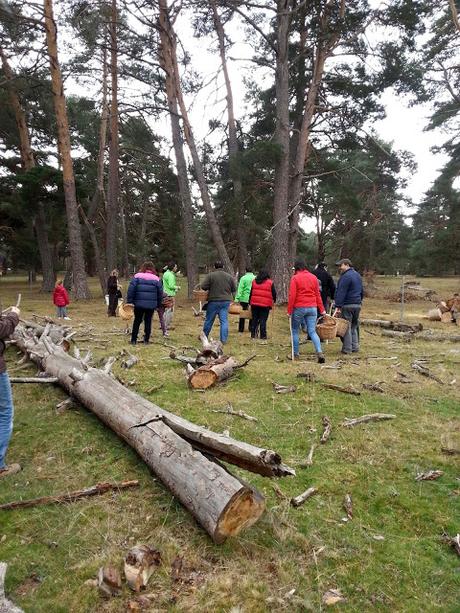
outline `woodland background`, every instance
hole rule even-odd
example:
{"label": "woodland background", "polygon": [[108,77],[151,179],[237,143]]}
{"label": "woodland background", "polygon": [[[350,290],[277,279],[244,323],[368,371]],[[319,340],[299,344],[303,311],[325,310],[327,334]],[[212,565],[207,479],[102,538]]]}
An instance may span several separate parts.
{"label": "woodland background", "polygon": [[[58,270],[72,272],[75,299],[89,297],[87,277],[97,275],[104,290],[107,272],[118,265],[126,276],[147,256],[161,266],[173,258],[188,276],[190,293],[199,275],[218,256],[230,272],[242,272],[246,264],[270,267],[282,302],[286,297],[291,264],[297,253],[312,262],[350,256],[358,269],[387,274],[402,273],[445,275],[460,273],[459,133],[460,81],[457,50],[460,38],[456,1],[396,0],[388,4],[357,0],[290,0],[242,2],[235,0],[165,0],[57,1],[37,2],[0,2],[0,256],[3,267],[43,273],[43,291],[52,290]],[[389,88],[408,97],[414,105],[429,102],[434,110],[425,129],[442,128],[445,139],[439,146],[449,160],[421,201],[412,203],[403,193],[407,172],[415,172],[413,157],[375,134],[371,125],[385,114],[380,97]],[[193,99],[213,84],[202,79],[200,62],[192,62],[190,51],[198,38],[220,57],[220,70],[214,81],[225,111],[212,107],[207,127],[193,125]],[[245,81],[245,101],[235,100],[231,75],[239,63],[233,55],[235,25],[244,26],[246,41],[253,49]],[[185,19],[194,36],[180,36]],[[313,220],[315,230],[307,233],[303,220]]]}

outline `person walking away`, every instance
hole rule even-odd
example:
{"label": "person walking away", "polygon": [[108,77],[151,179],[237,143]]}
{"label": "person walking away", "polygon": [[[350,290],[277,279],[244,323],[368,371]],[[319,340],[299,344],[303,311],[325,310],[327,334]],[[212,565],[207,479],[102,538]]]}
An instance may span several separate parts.
{"label": "person walking away", "polygon": [[250,297],[250,302],[252,313],[252,317],[251,338],[256,338],[260,328],[260,339],[265,342],[267,338],[267,322],[270,312],[273,307],[277,297],[275,288],[267,270],[261,269],[252,283]]}
{"label": "person walking away", "polygon": [[361,276],[353,267],[350,259],[344,258],[335,263],[339,268],[340,276],[335,295],[335,305],[336,309],[334,314],[345,319],[349,322],[348,330],[342,339],[342,354],[348,354],[359,351],[359,319],[363,297],[363,285]]}
{"label": "person walking away", "polygon": [[219,317],[220,329],[220,341],[225,344],[228,338],[228,310],[231,302],[236,291],[236,284],[234,278],[228,273],[224,271],[222,262],[217,261],[214,266],[215,270],[207,275],[201,285],[202,290],[208,291],[208,299],[206,312],[206,316],[203,328],[205,335],[209,336],[216,317]]}
{"label": "person walking away", "polygon": [[118,274],[119,276],[118,270],[114,269],[108,279],[107,283],[108,305],[108,309],[107,313],[109,317],[115,317],[118,304]]}
{"label": "person walking away", "polygon": [[162,304],[163,296],[162,286],[158,276],[156,274],[155,267],[151,261],[147,261],[141,267],[139,272],[135,274],[129,285],[127,295],[127,304],[134,304],[134,320],[132,328],[131,343],[134,346],[137,342],[140,325],[144,320],[144,344],[148,344],[151,336],[151,324],[154,311]]}
{"label": "person walking away", "polygon": [[57,309],[57,317],[62,318],[66,320],[70,320],[67,313],[67,307],[70,303],[69,296],[67,291],[63,284],[63,280],[59,280],[56,284],[53,294],[53,302]]}
{"label": "person walking away", "polygon": [[168,331],[171,326],[173,317],[175,301],[175,297],[180,288],[176,282],[176,273],[178,269],[177,264],[171,261],[165,268],[162,280],[164,293],[173,300],[169,302],[170,306],[166,307],[164,313],[164,322]]}
{"label": "person walking away", "polygon": [[318,312],[322,315],[326,313],[320,294],[319,282],[315,275],[308,271],[306,264],[303,260],[296,260],[294,267],[295,271],[290,283],[288,302],[288,313],[291,319],[291,328],[293,339],[294,360],[299,357],[299,332],[303,321],[306,321],[308,334],[314,346],[319,363],[325,363],[325,358],[322,351],[321,342],[316,331],[316,324]]}
{"label": "person walking away", "polygon": [[[241,278],[238,285],[237,293],[234,300],[240,303],[244,310],[248,310],[250,291],[251,293],[252,284],[255,277],[251,267],[246,267],[246,272]],[[240,318],[239,323],[238,332],[243,334],[245,325],[245,318]],[[252,322],[249,319],[249,330],[251,331]]]}
{"label": "person walking away", "polygon": [[313,273],[318,279],[320,283],[320,291],[322,300],[324,307],[327,311],[330,304],[334,298],[336,289],[335,283],[332,276],[330,274],[327,269],[327,265],[323,262],[319,262],[315,268]]}
{"label": "person walking away", "polygon": [[3,356],[6,345],[5,340],[11,336],[19,321],[20,310],[16,307],[10,307],[9,312],[5,315],[0,314],[0,479],[9,475],[15,474],[21,470],[20,465],[16,463],[7,465],[5,459],[13,429],[14,410],[10,380],[6,371],[6,364]]}

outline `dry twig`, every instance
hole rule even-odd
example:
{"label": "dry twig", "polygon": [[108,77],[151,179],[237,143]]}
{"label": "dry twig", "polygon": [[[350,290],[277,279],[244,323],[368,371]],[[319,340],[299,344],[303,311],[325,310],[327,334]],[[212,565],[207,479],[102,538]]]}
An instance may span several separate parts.
{"label": "dry twig", "polygon": [[379,421],[392,419],[396,418],[396,415],[392,414],[374,413],[376,414],[370,414],[362,416],[358,418],[346,418],[342,425],[342,426],[347,427],[351,427],[372,421]]}
{"label": "dry twig", "polygon": [[332,432],[332,424],[330,418],[327,416],[323,416],[322,419],[324,430],[320,439],[320,443],[322,444],[326,443],[330,436]]}

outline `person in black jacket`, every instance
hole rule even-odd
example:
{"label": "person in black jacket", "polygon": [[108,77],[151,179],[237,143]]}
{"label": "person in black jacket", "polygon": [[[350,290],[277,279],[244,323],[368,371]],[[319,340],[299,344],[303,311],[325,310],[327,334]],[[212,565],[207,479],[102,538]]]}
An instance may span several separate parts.
{"label": "person in black jacket", "polygon": [[115,317],[118,304],[118,270],[114,269],[109,277],[107,282],[108,306],[108,317]]}
{"label": "person in black jacket", "polygon": [[327,270],[327,265],[323,262],[319,262],[312,273],[319,279],[320,283],[320,291],[323,304],[327,312],[329,303],[334,299],[336,288],[333,278]]}

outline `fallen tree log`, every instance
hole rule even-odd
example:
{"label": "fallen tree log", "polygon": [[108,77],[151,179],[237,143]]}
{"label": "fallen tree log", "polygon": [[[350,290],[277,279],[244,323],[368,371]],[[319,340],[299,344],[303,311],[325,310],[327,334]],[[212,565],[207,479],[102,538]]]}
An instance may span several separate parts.
{"label": "fallen tree log", "polygon": [[282,476],[296,473],[291,469],[283,465],[279,455],[272,451],[260,448],[208,431],[164,410],[117,383],[108,373],[88,366],[70,356],[61,348],[54,346],[45,336],[38,341],[18,328],[15,335],[18,347],[25,352],[50,375],[58,378],[61,385],[75,398],[94,413],[139,453],[146,463],[207,531],[216,543],[222,543],[227,536],[235,535],[258,520],[264,509],[264,499],[259,493],[237,479],[223,468],[203,455],[201,451],[255,472],[269,476]]}
{"label": "fallen tree log", "polygon": [[414,333],[423,331],[423,326],[421,323],[415,324],[408,324],[400,322],[396,322],[391,320],[383,320],[365,319],[361,319],[360,324],[367,326],[374,326],[400,332],[412,332]]}
{"label": "fallen tree log", "polygon": [[99,483],[94,486],[85,489],[52,496],[46,496],[33,499],[16,501],[0,505],[0,511],[13,510],[21,508],[26,508],[45,504],[58,504],[77,501],[82,498],[100,495],[113,490],[120,490],[135,487],[139,485],[139,480],[131,480],[118,483]]}
{"label": "fallen tree log", "polygon": [[372,421],[377,421],[388,420],[396,418],[396,415],[392,414],[374,413],[376,414],[370,414],[362,416],[358,418],[345,418],[345,420],[342,424],[342,426],[350,428],[351,427]]}
{"label": "fallen tree log", "polygon": [[12,602],[6,598],[4,588],[4,584],[7,568],[7,564],[4,562],[0,562],[0,613],[24,613],[23,610],[18,607]]}
{"label": "fallen tree log", "polygon": [[416,336],[417,340],[433,341],[440,342],[460,342],[460,334],[455,334],[449,335],[432,333],[434,332],[428,330]]}
{"label": "fallen tree log", "polygon": [[385,337],[396,338],[397,338],[401,340],[411,341],[415,338],[413,333],[411,332],[403,332],[399,331],[387,330],[383,329],[381,335]]}
{"label": "fallen tree log", "polygon": [[205,390],[213,386],[217,383],[229,379],[233,374],[238,365],[237,361],[233,357],[221,356],[219,358],[211,360],[206,364],[195,369],[189,364],[187,364],[187,381],[189,386],[193,389]]}

